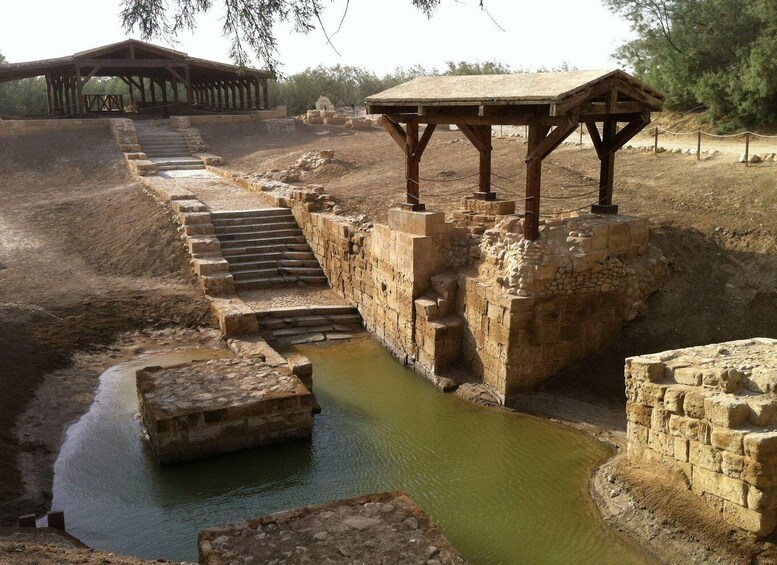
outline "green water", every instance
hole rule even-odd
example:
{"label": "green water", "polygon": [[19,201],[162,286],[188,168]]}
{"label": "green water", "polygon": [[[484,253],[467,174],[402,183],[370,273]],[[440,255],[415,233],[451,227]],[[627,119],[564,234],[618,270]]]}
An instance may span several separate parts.
{"label": "green water", "polygon": [[[465,557],[474,563],[645,563],[648,558],[621,542],[604,524],[586,493],[587,479],[593,467],[607,455],[606,447],[579,432],[536,418],[471,405],[454,396],[441,394],[416,374],[402,366],[373,341],[359,340],[349,343],[295,348],[314,361],[314,389],[324,411],[315,417],[313,441],[259,449],[161,469],[140,436],[133,371],[140,366],[181,363],[181,354],[159,354],[112,368],[104,374],[93,408],[70,430],[56,465],[53,507],[65,509],[69,530],[89,545],[139,557],[196,560],[196,533],[203,528],[308,504],[386,490],[405,489],[429,513]],[[200,358],[211,353],[200,351],[191,355]]]}

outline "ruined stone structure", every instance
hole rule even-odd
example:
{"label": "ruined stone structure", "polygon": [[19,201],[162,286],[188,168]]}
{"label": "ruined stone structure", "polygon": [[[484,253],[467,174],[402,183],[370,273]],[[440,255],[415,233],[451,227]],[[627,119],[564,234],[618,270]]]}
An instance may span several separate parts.
{"label": "ruined stone structure", "polygon": [[458,565],[466,563],[448,540],[416,503],[406,493],[397,492],[371,495],[305,507],[269,515],[253,520],[207,529],[198,535],[199,562],[214,565],[233,563],[271,563],[279,561],[279,556],[284,556],[292,563],[373,563],[378,555],[380,563],[425,563],[429,565]]}
{"label": "ruined stone structure", "polygon": [[[523,238],[523,219],[513,214],[514,203],[465,199],[465,211],[453,214],[455,221],[447,221],[443,212],[390,210],[388,225],[366,224],[359,219],[337,216],[336,207],[319,187],[305,188],[262,177],[225,174],[246,188],[264,194],[277,206],[290,207],[334,290],[359,308],[366,328],[400,359],[444,389],[449,385],[450,370],[462,366],[482,380],[504,404],[516,395],[532,389],[559,370],[596,351],[617,336],[624,322],[632,319],[645,308],[644,299],[659,286],[666,272],[666,261],[660,251],[648,244],[647,220],[625,216],[588,214],[564,219],[542,221],[536,242]],[[457,217],[468,216],[465,227]]]}
{"label": "ruined stone structure", "polygon": [[141,415],[154,451],[158,459],[164,463],[311,436],[313,399],[311,392],[289,368],[273,366],[255,358],[251,359],[229,359],[195,362],[172,368],[148,367],[137,372],[137,385]]}
{"label": "ruined stone structure", "polygon": [[663,352],[626,359],[626,370],[628,458],[631,462],[658,461],[682,472],[687,479],[691,489],[733,525],[762,536],[770,534],[777,525],[777,393],[777,340],[759,338]]}

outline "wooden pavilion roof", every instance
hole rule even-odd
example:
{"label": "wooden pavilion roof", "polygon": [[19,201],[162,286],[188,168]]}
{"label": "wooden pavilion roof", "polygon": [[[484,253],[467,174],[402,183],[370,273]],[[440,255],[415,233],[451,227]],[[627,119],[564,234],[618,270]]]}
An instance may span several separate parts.
{"label": "wooden pavilion roof", "polygon": [[423,76],[366,98],[368,113],[383,114],[414,114],[420,117],[454,113],[459,117],[469,115],[480,116],[479,123],[488,122],[494,124],[527,123],[529,115],[539,114],[551,117],[572,114],[581,116],[611,114],[634,114],[661,110],[665,99],[663,94],[636,78],[620,70],[582,71],[459,76]]}
{"label": "wooden pavilion roof", "polygon": [[79,66],[86,69],[98,68],[91,76],[113,76],[125,74],[151,74],[165,71],[168,67],[181,68],[188,68],[193,81],[222,80],[233,78],[237,75],[259,78],[272,78],[272,73],[265,71],[191,57],[185,53],[132,39],[80,52],[64,57],[0,65],[0,82],[29,78],[59,72]]}

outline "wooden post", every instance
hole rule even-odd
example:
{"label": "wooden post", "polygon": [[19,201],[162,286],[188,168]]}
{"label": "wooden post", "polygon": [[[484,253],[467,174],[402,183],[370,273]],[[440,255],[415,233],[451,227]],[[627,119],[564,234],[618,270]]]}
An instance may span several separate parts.
{"label": "wooden post", "polygon": [[188,65],[184,69],[185,73],[184,78],[185,78],[187,97],[187,110],[191,110],[193,103],[193,96],[192,87],[189,68]]}
{"label": "wooden post", "polygon": [[658,155],[658,137],[659,131],[658,133],[658,128],[657,126],[654,130],[654,154]]}
{"label": "wooden post", "polygon": [[57,530],[65,531],[65,518],[64,511],[52,511],[47,514],[47,524],[49,528],[59,529]]}
{"label": "wooden post", "polygon": [[145,110],[146,102],[146,95],[145,78],[141,75],[139,75],[139,81],[141,97],[141,105],[143,110]]}
{"label": "wooden post", "polygon": [[154,79],[150,77],[149,80],[150,85],[150,89],[151,103],[154,108],[156,108],[156,101],[157,103],[156,96],[156,86],[155,81]]}
{"label": "wooden post", "polygon": [[600,171],[599,198],[597,204],[592,205],[592,212],[602,214],[617,214],[618,207],[612,205],[613,182],[614,178],[615,149],[612,148],[612,141],[617,132],[617,122],[613,119],[604,120],[602,138],[603,146],[603,150],[600,155]]}
{"label": "wooden post", "polygon": [[418,132],[419,130],[417,117],[412,116],[408,120],[406,134],[406,203],[402,206],[413,211],[425,210],[425,205],[420,202],[419,180],[419,161],[415,153],[418,146],[419,138]]}
{"label": "wooden post", "polygon": [[582,151],[583,145],[583,125],[581,122],[579,130],[579,146]]}
{"label": "wooden post", "polygon": [[746,131],[745,136],[745,165],[749,167],[749,155],[750,137],[750,133]]}
{"label": "wooden post", "polygon": [[702,133],[700,129],[697,133],[697,150],[696,154],[697,158],[697,161],[700,160],[701,148],[701,137]]}
{"label": "wooden post", "polygon": [[245,83],[242,79],[238,83],[239,105],[240,110],[245,110],[245,101],[246,97],[245,88]]}
{"label": "wooden post", "polygon": [[262,79],[261,86],[262,84],[262,91],[263,109],[270,109],[269,102],[269,95],[268,88],[267,79]]}
{"label": "wooden post", "polygon": [[[542,157],[530,161],[527,166],[526,190],[524,224],[524,238],[531,241],[539,239],[539,223],[542,165]],[[532,153],[544,138],[548,127],[543,126],[539,117],[534,117],[527,126],[528,134],[527,154]]]}
{"label": "wooden post", "polygon": [[220,82],[215,84],[217,96],[217,102],[216,106],[220,109],[223,109],[222,98],[222,90]]}
{"label": "wooden post", "polygon": [[81,76],[81,69],[79,64],[76,64],[75,70],[76,94],[76,113],[80,114],[84,111],[83,108],[83,88]]}
{"label": "wooden post", "polygon": [[47,103],[48,115],[51,116],[53,115],[53,108],[52,91],[51,78],[50,74],[46,74],[45,77],[47,97]]}
{"label": "wooden post", "polygon": [[230,81],[229,84],[231,95],[231,109],[238,109],[237,90],[236,85],[234,81]]}
{"label": "wooden post", "polygon": [[496,194],[491,191],[491,174],[492,156],[491,133],[491,125],[480,126],[481,137],[484,147],[480,152],[479,169],[479,193],[478,197],[487,200],[496,200]]}

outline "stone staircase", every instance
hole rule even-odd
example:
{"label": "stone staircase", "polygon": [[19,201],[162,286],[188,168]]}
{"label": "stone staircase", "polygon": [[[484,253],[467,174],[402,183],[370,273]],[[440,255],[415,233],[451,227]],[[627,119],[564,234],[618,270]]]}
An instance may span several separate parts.
{"label": "stone staircase", "polygon": [[257,210],[210,212],[215,235],[221,243],[222,254],[229,264],[229,270],[234,279],[236,291],[294,284],[327,284],[327,279],[290,210],[283,207]]}
{"label": "stone staircase", "polygon": [[200,159],[193,157],[185,137],[182,133],[171,129],[166,123],[136,121],[135,126],[138,142],[149,160],[157,164],[160,171],[171,170],[199,170],[206,168]]}
{"label": "stone staircase", "polygon": [[260,334],[269,342],[281,345],[289,345],[329,340],[347,339],[363,331],[362,324],[362,319],[357,309],[352,306],[304,306],[300,307],[288,307],[257,312]]}

